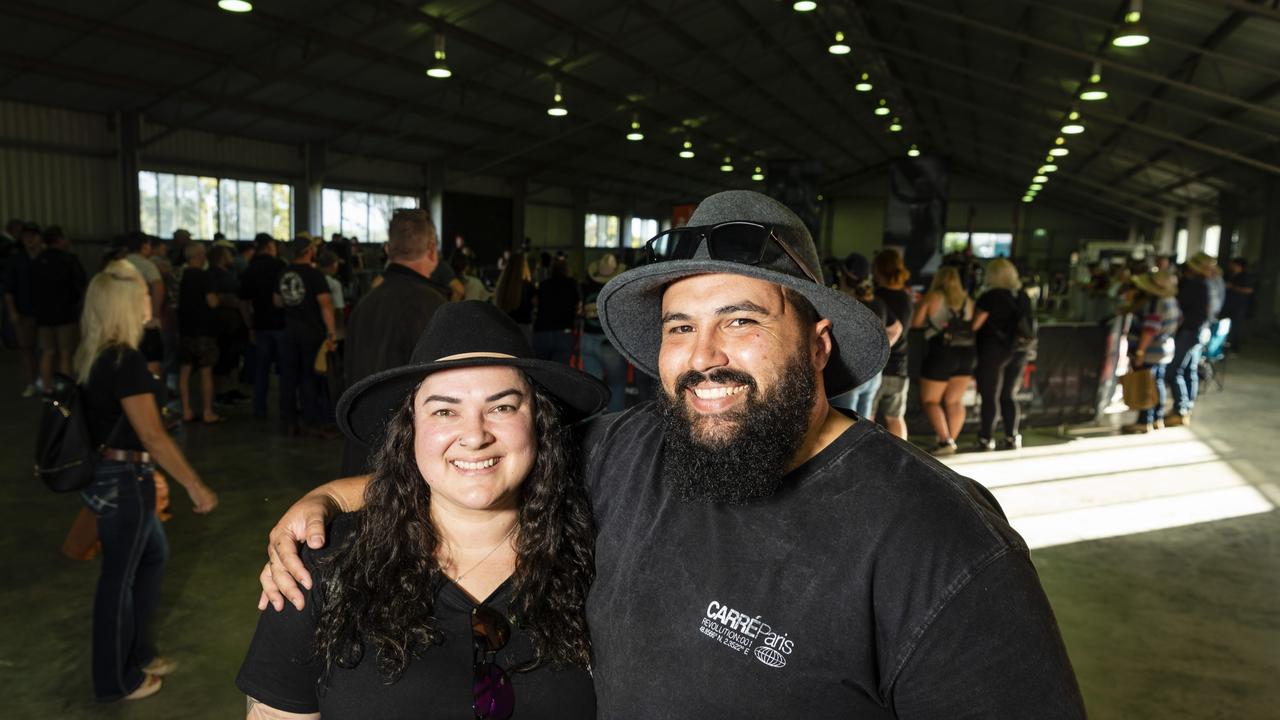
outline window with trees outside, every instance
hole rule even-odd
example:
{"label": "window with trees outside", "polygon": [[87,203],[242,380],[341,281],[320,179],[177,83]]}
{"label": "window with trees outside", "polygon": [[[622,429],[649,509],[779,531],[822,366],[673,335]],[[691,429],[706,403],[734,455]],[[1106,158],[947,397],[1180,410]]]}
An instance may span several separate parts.
{"label": "window with trees outside", "polygon": [[621,218],[616,215],[606,215],[586,213],[585,220],[584,246],[590,248],[616,248],[621,246]]}
{"label": "window with trees outside", "polygon": [[658,220],[638,217],[632,217],[630,225],[630,235],[628,239],[628,246],[632,248],[640,248],[644,247],[648,240],[658,234],[659,230],[659,224]]}
{"label": "window with trees outside", "polygon": [[332,188],[324,188],[322,194],[323,235],[327,239],[336,233],[346,237],[354,237],[362,242],[385,243],[388,238],[389,222],[395,210],[405,208],[418,208],[420,203],[418,197],[374,193]]}
{"label": "window with trees outside", "polygon": [[209,239],[220,231],[229,239],[251,240],[258,232],[266,232],[279,239],[292,237],[293,217],[293,188],[288,184],[143,171],[138,173],[141,230],[156,237],[171,237],[175,230],[186,229],[196,238]]}

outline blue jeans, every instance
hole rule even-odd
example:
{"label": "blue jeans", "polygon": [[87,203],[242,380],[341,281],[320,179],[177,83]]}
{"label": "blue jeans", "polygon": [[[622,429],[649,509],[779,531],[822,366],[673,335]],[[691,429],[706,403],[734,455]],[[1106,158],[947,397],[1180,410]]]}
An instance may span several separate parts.
{"label": "blue jeans", "polygon": [[861,418],[874,420],[875,400],[882,381],[882,372],[855,389],[830,399],[829,403],[834,407],[852,410]]}
{"label": "blue jeans", "polygon": [[1173,410],[1181,415],[1185,415],[1193,409],[1198,393],[1198,375],[1203,346],[1200,342],[1200,334],[1198,329],[1182,329],[1175,336],[1175,346],[1174,357],[1171,364],[1173,375]]}
{"label": "blue jeans", "polygon": [[142,670],[156,655],[150,636],[150,625],[159,599],[161,582],[168,555],[166,538],[155,512],[155,489],[152,465],[102,460],[95,469],[93,482],[81,492],[81,500],[95,514],[102,547],[102,567],[95,597],[92,637],[92,673],[95,696],[100,700],[116,700],[135,690],[146,679]]}
{"label": "blue jeans", "polygon": [[284,330],[255,331],[255,343],[253,349],[253,415],[266,418],[271,369],[274,362],[278,375],[282,366]]}
{"label": "blue jeans", "polygon": [[1162,420],[1164,416],[1164,406],[1167,394],[1165,383],[1166,372],[1170,365],[1165,364],[1146,366],[1151,369],[1156,389],[1157,399],[1155,406],[1141,410],[1138,415],[1138,423],[1144,424]]}
{"label": "blue jeans", "polygon": [[609,342],[603,334],[583,333],[581,340],[581,348],[584,370],[588,373],[604,381],[611,391],[611,396],[607,410],[613,412],[625,409],[625,399],[627,362]]}
{"label": "blue jeans", "polygon": [[573,351],[573,336],[570,330],[553,330],[551,331],[534,331],[532,340],[533,348],[537,357],[542,360],[548,360],[568,365],[571,359]]}

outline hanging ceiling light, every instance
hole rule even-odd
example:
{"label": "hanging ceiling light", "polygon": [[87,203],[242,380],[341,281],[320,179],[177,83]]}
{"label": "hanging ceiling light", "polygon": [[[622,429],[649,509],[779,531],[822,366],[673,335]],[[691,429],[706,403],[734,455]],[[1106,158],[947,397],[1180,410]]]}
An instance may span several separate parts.
{"label": "hanging ceiling light", "polygon": [[[1044,174],[1055,172],[1058,170],[1058,166],[1050,162],[1046,162],[1046,164],[1042,165],[1038,170],[1039,173]],[[1049,160],[1053,160],[1050,157]]]}
{"label": "hanging ceiling light", "polygon": [[1149,43],[1150,37],[1145,27],[1141,22],[1141,16],[1142,4],[1141,0],[1131,0],[1129,12],[1125,15],[1120,29],[1112,41],[1113,46],[1126,48],[1143,46]]}
{"label": "hanging ceiling light", "polygon": [[1088,81],[1083,88],[1079,96],[1081,100],[1092,102],[1104,100],[1108,97],[1108,93],[1101,83],[1100,63],[1095,62],[1093,66],[1091,74]]}
{"label": "hanging ceiling light", "polygon": [[859,81],[855,84],[854,89],[859,92],[868,92],[873,89],[873,85],[869,79],[869,73],[865,72],[860,74]]}
{"label": "hanging ceiling light", "polygon": [[235,13],[247,13],[252,11],[253,7],[252,3],[245,0],[219,0],[216,6],[225,11]]}
{"label": "hanging ceiling light", "polygon": [[793,3],[793,10],[797,12],[809,12],[815,10],[817,7],[817,3],[812,0],[799,0]]}
{"label": "hanging ceiling light", "polygon": [[761,166],[756,166],[752,175],[751,176],[752,181],[763,181],[765,177]]}
{"label": "hanging ceiling light", "polygon": [[1048,154],[1050,158],[1057,157],[1062,157],[1068,155],[1070,151],[1064,146],[1065,142],[1065,137],[1060,136],[1055,139],[1055,147],[1049,150]]}
{"label": "hanging ceiling light", "polygon": [[1080,114],[1073,110],[1069,114],[1065,123],[1061,128],[1060,132],[1064,134],[1071,135],[1080,134],[1084,132],[1085,128],[1080,119]]}
{"label": "hanging ceiling light", "polygon": [[1030,190],[1038,191],[1042,189],[1043,185],[1039,183],[1032,183],[1029,187]]}
{"label": "hanging ceiling light", "polygon": [[452,73],[446,63],[445,44],[445,40],[443,35],[437,34],[435,37],[434,60],[433,65],[426,70],[426,74],[433,78],[443,79],[451,77]]}
{"label": "hanging ceiling light", "polygon": [[844,42],[845,36],[843,32],[837,31],[835,34],[835,42],[827,48],[831,54],[838,55],[845,55],[851,53],[851,48]]}
{"label": "hanging ceiling light", "polygon": [[690,139],[686,137],[682,145],[682,149],[679,151],[678,156],[683,159],[691,159],[695,157],[695,154],[693,150],[693,145]]}
{"label": "hanging ceiling light", "polygon": [[908,157],[918,157],[921,153],[916,144],[912,144],[907,152]]}
{"label": "hanging ceiling light", "polygon": [[899,117],[894,117],[888,127],[888,130],[893,133],[901,132],[903,130],[903,126],[900,121]]}
{"label": "hanging ceiling light", "polygon": [[644,139],[644,135],[641,131],[640,124],[638,118],[638,114],[633,113],[633,116],[630,127],[630,131],[626,134],[626,139],[630,141],[640,141]]}
{"label": "hanging ceiling light", "polygon": [[1030,203],[1034,200],[1034,196],[1023,196],[1022,201],[1024,203]]}
{"label": "hanging ceiling light", "polygon": [[726,155],[723,159],[722,163],[719,168],[723,172],[732,172],[734,169],[730,155]]}
{"label": "hanging ceiling light", "polygon": [[1049,180],[1048,176],[1043,174],[1037,174],[1032,178],[1032,182],[1037,183],[1047,183]]}
{"label": "hanging ceiling light", "polygon": [[547,114],[554,117],[562,117],[568,115],[568,110],[564,103],[561,88],[561,82],[556,82],[552,105],[546,110]]}
{"label": "hanging ceiling light", "polygon": [[885,116],[891,114],[891,110],[887,104],[887,99],[881,98],[878,103],[877,107],[873,111],[876,116]]}

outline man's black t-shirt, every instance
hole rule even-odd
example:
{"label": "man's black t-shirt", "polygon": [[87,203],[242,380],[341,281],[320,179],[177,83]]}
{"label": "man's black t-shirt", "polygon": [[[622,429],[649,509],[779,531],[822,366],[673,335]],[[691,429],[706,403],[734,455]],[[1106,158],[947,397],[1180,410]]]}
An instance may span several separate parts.
{"label": "man's black t-shirt", "polygon": [[253,329],[259,331],[274,331],[283,330],[285,326],[284,310],[274,305],[274,296],[278,290],[280,276],[286,267],[286,263],[278,258],[268,255],[255,255],[240,278],[239,297],[243,300],[250,300],[253,311]]}
{"label": "man's black t-shirt", "polygon": [[553,277],[543,281],[535,292],[536,304],[536,315],[533,327],[534,331],[559,331],[572,329],[576,317],[580,296],[576,281],[566,277]]}
{"label": "man's black t-shirt", "polygon": [[1210,321],[1211,314],[1211,296],[1208,283],[1203,277],[1189,276],[1179,281],[1177,299],[1182,315],[1182,323],[1178,331],[1197,332]]}
{"label": "man's black t-shirt", "polygon": [[587,604],[595,657],[594,676],[601,718],[906,718],[1084,718],[1081,697],[1052,613],[1025,546],[986,490],[870,422],[860,421],[786,478],[775,496],[738,506],[683,503],[662,481],[663,428],[653,404],[597,420],[588,430],[586,476],[599,529],[596,547],[597,576]]}
{"label": "man's black t-shirt", "polygon": [[214,309],[209,306],[206,295],[217,293],[213,277],[208,269],[188,267],[184,270],[180,281],[177,313],[179,334],[183,337],[212,337],[216,335]]}
{"label": "man's black t-shirt", "polygon": [[[398,681],[389,685],[376,668],[376,649],[366,644],[364,659],[353,669],[334,669],[329,687],[318,693],[321,664],[313,655],[317,617],[314,593],[304,589],[306,610],[300,611],[288,604],[282,612],[263,611],[246,658],[235,681],[244,693],[274,708],[296,713],[320,713],[327,720],[378,718],[382,720],[473,720],[471,611],[476,603],[450,581],[437,593],[433,612],[444,635],[444,643],[421,651]],[[532,645],[516,625],[506,645],[493,660],[507,671],[514,689],[516,719],[589,720],[595,718],[595,702],[590,675],[584,670],[543,667],[530,672],[510,672],[511,668],[533,659]],[[355,515],[339,515],[330,527],[328,548],[341,548],[355,530]],[[484,603],[504,613],[510,600],[510,579]],[[301,555],[309,571],[317,576],[316,557],[334,550],[312,551],[304,547]]]}
{"label": "man's black t-shirt", "polygon": [[158,409],[165,392],[163,384],[148,370],[145,358],[139,351],[125,346],[105,348],[91,367],[89,378],[83,387],[83,398],[91,441],[95,446],[105,443],[111,448],[140,451],[145,450],[135,431],[124,415],[121,399],[132,396],[150,394],[154,396]]}
{"label": "man's black t-shirt", "polygon": [[1248,317],[1252,295],[1241,292],[1237,289],[1253,289],[1256,283],[1254,277],[1247,273],[1243,272],[1228,276],[1225,281],[1234,287],[1227,287],[1226,296],[1222,310],[1222,317],[1230,318],[1238,322]]}
{"label": "man's black t-shirt", "polygon": [[890,347],[890,354],[884,369],[884,375],[906,377],[908,373],[908,338],[914,310],[914,304],[910,292],[904,289],[876,288],[876,297],[884,301],[890,312],[902,325],[903,329],[899,339]]}
{"label": "man's black t-shirt", "polygon": [[293,263],[285,268],[279,278],[277,291],[283,300],[286,328],[290,336],[310,341],[319,341],[325,337],[326,331],[318,299],[319,295],[328,295],[330,291],[324,275],[318,270],[308,265]]}
{"label": "man's black t-shirt", "polygon": [[70,252],[57,248],[48,248],[37,257],[31,267],[31,296],[35,319],[40,326],[58,326],[78,322],[81,304],[87,284],[86,274],[77,257]]}

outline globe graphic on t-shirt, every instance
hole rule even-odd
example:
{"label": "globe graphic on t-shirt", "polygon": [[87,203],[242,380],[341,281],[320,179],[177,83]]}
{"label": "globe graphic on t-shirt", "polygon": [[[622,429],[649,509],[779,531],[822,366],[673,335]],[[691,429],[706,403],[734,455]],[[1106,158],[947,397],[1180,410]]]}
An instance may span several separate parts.
{"label": "globe graphic on t-shirt", "polygon": [[298,273],[294,272],[286,272],[281,277],[279,283],[279,290],[283,301],[286,306],[294,307],[302,303],[306,296],[306,291],[304,281]]}

